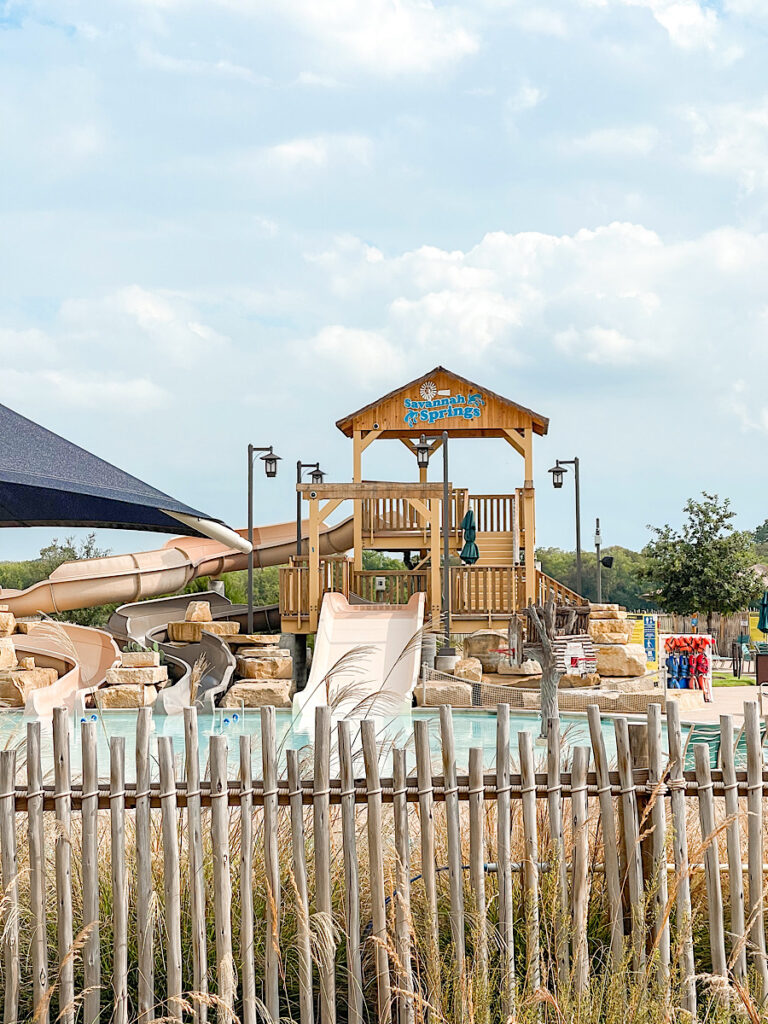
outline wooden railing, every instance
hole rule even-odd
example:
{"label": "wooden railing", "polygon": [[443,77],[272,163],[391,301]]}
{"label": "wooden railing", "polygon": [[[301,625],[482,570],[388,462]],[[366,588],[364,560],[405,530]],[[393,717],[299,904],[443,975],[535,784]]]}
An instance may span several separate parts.
{"label": "wooden railing", "polygon": [[483,617],[493,615],[510,615],[518,608],[515,569],[511,566],[456,566],[451,568],[451,614],[456,617]]}
{"label": "wooden railing", "polygon": [[[368,571],[356,571],[352,570],[350,588],[353,593],[368,601],[390,604],[406,604],[414,593],[423,592],[427,594],[427,605],[430,599],[429,574],[427,570],[410,571],[406,570]],[[376,590],[376,580],[384,580],[385,590]]]}
{"label": "wooden railing", "polygon": [[537,570],[537,601],[542,604],[551,599],[561,604],[583,604],[587,603],[586,599],[556,580]]}
{"label": "wooden railing", "polygon": [[[283,618],[296,619],[300,622],[308,619],[310,606],[309,593],[309,570],[306,556],[299,558],[293,556],[289,565],[280,567],[280,587],[279,591],[280,613]],[[329,591],[341,593],[348,597],[350,586],[350,573],[351,561],[344,556],[320,559],[321,595]]]}
{"label": "wooden railing", "polygon": [[505,532],[512,533],[515,528],[515,496],[511,494],[480,494],[468,496],[469,507],[475,512],[476,528],[478,532]]}
{"label": "wooden railing", "polygon": [[[364,538],[389,533],[402,533],[425,534],[428,528],[423,516],[414,509],[406,498],[380,498],[366,499],[362,500],[362,525]],[[468,506],[468,491],[464,488],[454,488],[451,493],[450,504],[450,512],[451,532],[458,536],[460,524]]]}

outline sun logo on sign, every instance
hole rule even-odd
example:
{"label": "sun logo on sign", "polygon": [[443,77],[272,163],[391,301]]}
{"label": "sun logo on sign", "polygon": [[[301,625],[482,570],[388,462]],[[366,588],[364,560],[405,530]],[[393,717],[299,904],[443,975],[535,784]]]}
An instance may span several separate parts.
{"label": "sun logo on sign", "polygon": [[422,399],[426,401],[430,401],[434,399],[437,393],[436,385],[433,380],[428,380],[423,382],[420,388],[420,394]]}

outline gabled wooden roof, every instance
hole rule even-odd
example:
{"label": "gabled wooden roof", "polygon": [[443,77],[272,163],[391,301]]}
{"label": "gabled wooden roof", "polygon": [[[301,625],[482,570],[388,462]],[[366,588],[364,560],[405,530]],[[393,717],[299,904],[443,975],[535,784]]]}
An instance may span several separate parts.
{"label": "gabled wooden roof", "polygon": [[[337,421],[336,426],[349,438],[355,430],[381,429],[381,437],[412,437],[422,433],[433,436],[447,430],[451,435],[468,437],[501,436],[505,430],[529,429],[539,435],[547,434],[549,419],[440,365],[428,372]],[[435,384],[433,399],[426,399],[420,389],[429,382]]]}

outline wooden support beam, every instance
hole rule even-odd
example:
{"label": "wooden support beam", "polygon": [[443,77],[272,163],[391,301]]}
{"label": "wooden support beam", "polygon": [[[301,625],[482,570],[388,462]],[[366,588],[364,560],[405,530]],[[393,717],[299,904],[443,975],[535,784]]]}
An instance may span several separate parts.
{"label": "wooden support beam", "polygon": [[[298,485],[298,490],[304,495],[314,494],[317,499],[356,499],[384,497],[410,500],[412,498],[423,499],[442,498],[443,483],[431,483],[421,484],[412,482],[366,481],[364,482],[312,484],[304,483]],[[454,488],[449,482],[449,490]]]}
{"label": "wooden support beam", "polygon": [[325,518],[330,515],[342,504],[344,499],[339,498],[327,501],[323,506],[318,508],[318,517],[320,522],[324,522]]}
{"label": "wooden support beam", "polygon": [[[503,433],[504,438],[520,455],[525,456],[525,436],[522,431],[515,429],[505,429]],[[528,434],[530,437],[530,430]]]}
{"label": "wooden support beam", "polygon": [[319,505],[317,499],[311,499],[309,503],[309,535],[308,540],[309,574],[310,629],[313,633],[317,629],[322,593],[320,574],[319,521]]}

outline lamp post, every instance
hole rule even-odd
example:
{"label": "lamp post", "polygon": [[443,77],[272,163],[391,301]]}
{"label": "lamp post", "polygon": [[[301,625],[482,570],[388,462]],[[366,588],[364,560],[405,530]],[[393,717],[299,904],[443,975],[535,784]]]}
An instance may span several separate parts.
{"label": "lamp post", "polygon": [[450,645],[450,625],[451,603],[450,572],[450,549],[449,542],[450,520],[449,493],[448,442],[448,432],[444,431],[442,435],[443,459],[443,594],[443,609],[445,618],[444,649],[441,653],[445,656],[453,656],[454,652]]}
{"label": "lamp post", "polygon": [[[249,443],[248,448],[248,536],[249,542],[253,545],[253,469],[254,457],[258,452],[265,453],[261,456],[267,478],[274,478],[277,473],[277,464],[281,457],[274,454],[273,446],[263,447],[256,447]],[[248,556],[248,605],[247,626],[249,635],[253,632],[253,577],[254,563],[253,546],[252,545]]]}
{"label": "lamp post", "polygon": [[594,539],[596,552],[597,570],[597,604],[602,603],[602,584],[601,575],[602,567],[611,568],[614,560],[612,556],[607,556],[601,557],[601,543],[600,522],[599,518],[596,518],[595,537]]}
{"label": "lamp post", "polygon": [[582,571],[581,548],[580,503],[580,486],[579,459],[576,457],[569,460],[556,460],[555,466],[548,471],[552,474],[553,486],[557,489],[562,488],[566,467],[570,465],[574,466],[575,490],[576,543],[576,589],[578,594],[582,596]]}
{"label": "lamp post", "polygon": [[302,539],[301,526],[301,518],[302,500],[298,487],[301,483],[304,470],[311,470],[311,480],[313,484],[322,484],[325,474],[320,468],[319,463],[304,463],[298,459],[296,480],[297,484],[296,507],[296,553],[297,557],[301,556]]}

